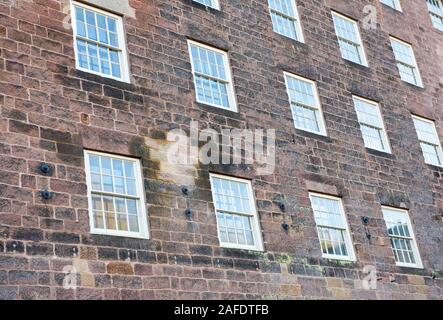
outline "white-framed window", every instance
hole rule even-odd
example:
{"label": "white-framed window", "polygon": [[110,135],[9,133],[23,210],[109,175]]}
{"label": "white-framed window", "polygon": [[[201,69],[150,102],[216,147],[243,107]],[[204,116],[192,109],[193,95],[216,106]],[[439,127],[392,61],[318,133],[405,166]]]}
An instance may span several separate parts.
{"label": "white-framed window", "polygon": [[364,50],[363,45],[359,31],[357,21],[353,20],[338,13],[332,11],[332,14],[335,30],[338,40],[342,56],[345,59],[361,65],[368,66],[368,64]]}
{"label": "white-framed window", "polygon": [[284,72],[285,81],[295,127],[298,129],[323,135],[327,135],[326,128],[324,122],[322,111],[315,82],[286,72]]}
{"label": "white-framed window", "polygon": [[443,32],[443,2],[440,0],[426,0],[427,2],[428,10],[434,27],[439,30]]}
{"label": "white-framed window", "polygon": [[426,163],[438,166],[443,167],[443,152],[436,128],[434,121],[433,121],[413,115],[412,117],[417,134],[423,154]]}
{"label": "white-framed window", "polygon": [[336,197],[324,195],[325,194],[310,193],[309,195],[313,210],[323,257],[332,259],[356,261],[356,259],[348,225],[341,199]]}
{"label": "white-framed window", "polygon": [[196,92],[196,98],[198,102],[233,111],[237,111],[233,84],[229,62],[227,53],[223,51],[199,43],[194,41],[188,40],[188,44]]}
{"label": "white-framed window", "polygon": [[140,161],[136,159],[104,153],[91,151],[85,151],[85,156],[86,178],[88,189],[89,211],[91,232],[90,233],[148,239],[148,228],[145,199]]}
{"label": "white-framed window", "polygon": [[353,95],[354,104],[363,138],[366,147],[372,149],[388,153],[391,153],[391,150],[383,120],[378,103],[362,98]]}
{"label": "white-framed window", "polygon": [[215,210],[217,221],[217,226],[219,239],[221,247],[244,249],[250,250],[263,251],[263,246],[259,222],[252,187],[251,181],[232,177],[215,174],[211,174],[210,179]]}
{"label": "white-framed window", "polygon": [[219,0],[193,0],[193,1],[204,5],[208,7],[210,7],[217,10],[220,10]]}
{"label": "white-framed window", "polygon": [[380,0],[380,2],[395,9],[399,11],[402,11],[400,3],[400,0]]}
{"label": "white-framed window", "polygon": [[268,3],[272,21],[273,29],[275,32],[298,41],[304,42],[301,25],[296,5],[295,0],[268,0]]}
{"label": "white-framed window", "polygon": [[130,82],[127,53],[123,26],[122,17],[78,2],[71,2],[72,23],[74,34],[74,48],[76,56],[76,68],[80,70],[125,82]]}
{"label": "white-framed window", "polygon": [[388,207],[382,207],[383,214],[395,259],[397,266],[423,268],[422,262],[420,256],[408,212],[409,211],[400,209]]}
{"label": "white-framed window", "polygon": [[401,79],[404,81],[417,86],[422,87],[422,82],[420,74],[414,53],[411,45],[407,43],[393,37],[390,37],[391,43],[397,64]]}

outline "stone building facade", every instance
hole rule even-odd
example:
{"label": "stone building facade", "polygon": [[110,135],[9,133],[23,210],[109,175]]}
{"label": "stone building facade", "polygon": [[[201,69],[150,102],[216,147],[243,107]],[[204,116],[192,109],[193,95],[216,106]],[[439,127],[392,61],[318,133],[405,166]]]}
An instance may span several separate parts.
{"label": "stone building facade", "polygon": [[[125,82],[78,69],[72,23],[72,3],[60,0],[0,0],[0,299],[443,299],[443,168],[425,163],[411,114],[433,120],[439,136],[443,140],[443,33],[431,21],[426,1],[401,0],[401,12],[376,0],[295,0],[304,43],[274,32],[267,0],[219,0],[219,7],[214,9],[191,0],[164,0],[78,1],[122,17],[124,42],[128,63]],[[148,235],[144,238],[96,233],[91,231],[85,149],[139,160]],[[256,164],[208,165],[200,163],[184,166],[171,164],[165,155],[170,130],[179,128],[189,133],[192,120],[202,128],[223,129],[276,129],[275,170],[270,174],[259,174]],[[263,251],[229,248],[220,243],[209,173],[250,180]],[[229,61],[237,112],[197,102],[188,39],[224,51]],[[342,202],[355,259],[344,261],[323,255],[309,193],[331,195]],[[327,135],[319,135],[295,128],[285,83],[284,71],[310,80],[316,83]],[[423,267],[403,267],[396,263],[382,207],[407,210]],[[379,103],[391,152],[379,152],[365,147],[353,100],[353,95]],[[331,11],[356,20],[367,62],[367,67],[342,58]],[[423,86],[415,86],[401,80],[389,36],[393,36],[412,45]],[[370,278],[372,267],[376,272],[375,280]]]}

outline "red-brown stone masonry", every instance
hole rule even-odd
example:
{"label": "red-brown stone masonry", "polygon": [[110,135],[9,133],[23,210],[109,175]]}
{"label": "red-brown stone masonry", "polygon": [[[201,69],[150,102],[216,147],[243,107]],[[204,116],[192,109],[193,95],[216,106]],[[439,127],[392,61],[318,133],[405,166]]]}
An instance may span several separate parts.
{"label": "red-brown stone masonry", "polygon": [[[129,0],[136,18],[124,17],[124,23],[131,75],[130,85],[75,70],[72,31],[62,27],[67,13],[59,0],[2,1],[0,8],[0,299],[228,299],[245,298],[402,299],[443,299],[443,170],[424,163],[410,113],[434,119],[443,140],[443,33],[432,27],[425,1],[402,1],[403,12],[398,12],[377,1],[296,0],[306,43],[299,43],[273,32],[266,0],[221,0],[221,11],[210,10],[189,0]],[[193,183],[189,197],[183,195],[176,176],[167,174],[168,166],[157,157],[155,146],[164,145],[167,130],[175,128],[189,129],[190,120],[198,120],[201,127],[277,129],[277,165],[274,175],[257,176],[254,166],[197,166],[180,177]],[[150,233],[150,241],[90,234],[83,154],[84,148],[136,157],[142,160]],[[219,248],[214,211],[209,184],[209,171],[252,179],[266,252],[261,253]],[[196,103],[186,39],[192,39],[228,51],[239,113],[224,111]],[[309,190],[342,197],[357,257],[356,263],[333,262],[322,258],[308,195]],[[295,130],[284,85],[283,70],[316,80],[328,132],[327,138]],[[424,266],[424,270],[396,267],[381,212],[381,205],[408,208]],[[365,150],[352,101],[352,94],[379,101],[392,149],[391,155]],[[358,20],[369,68],[342,60],[333,27],[331,9]],[[400,81],[389,39],[389,34],[412,44],[423,80],[424,89]],[[376,265],[379,278],[376,290],[361,290],[364,265]],[[74,265],[81,273],[76,290],[63,288],[64,266]],[[376,6],[378,22],[376,29],[363,30],[364,5]],[[51,164],[52,175],[41,174],[37,168],[43,162]],[[55,193],[50,201],[41,199],[40,190],[46,188]],[[186,208],[194,210],[191,219],[183,215]],[[362,225],[361,216],[370,217],[368,226]],[[282,201],[288,204],[284,213],[277,205]],[[282,223],[290,224],[287,233],[281,228]]]}

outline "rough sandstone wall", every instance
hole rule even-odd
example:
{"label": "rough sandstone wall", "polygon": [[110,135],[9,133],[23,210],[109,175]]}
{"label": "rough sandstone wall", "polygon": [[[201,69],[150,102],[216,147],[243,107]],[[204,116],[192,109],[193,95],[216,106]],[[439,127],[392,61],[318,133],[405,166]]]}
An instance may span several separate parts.
{"label": "rough sandstone wall", "polygon": [[[297,0],[306,42],[302,44],[273,33],[266,0],[221,0],[221,12],[210,10],[188,0],[128,0],[136,15],[124,19],[131,74],[131,84],[124,84],[75,70],[72,31],[62,26],[67,13],[60,0],[17,0],[15,6],[8,0],[0,1],[0,299],[121,299],[296,298],[443,299],[443,242],[443,170],[424,164],[410,112],[435,119],[443,140],[443,34],[432,27],[425,1],[402,1],[403,13],[396,12],[377,1]],[[140,240],[89,234],[83,148],[142,158],[151,240]],[[277,168],[272,176],[256,176],[254,166],[196,166],[177,173],[161,156],[167,131],[174,128],[188,129],[192,119],[212,128],[277,128]],[[266,253],[257,253],[219,248],[208,176],[209,170],[252,179]],[[193,39],[228,51],[232,69],[239,113],[224,111],[196,103],[186,38]],[[342,197],[349,222],[358,262],[342,263],[322,259],[307,191],[324,192]],[[283,70],[316,80],[329,137],[323,138],[294,129],[284,83]],[[381,212],[381,204],[409,208],[425,270],[396,267]],[[365,16],[362,9],[368,3],[376,6],[379,25],[376,30],[360,30],[370,68],[349,63],[341,58],[330,13],[331,8],[361,21]],[[352,102],[352,94],[379,101],[393,151],[392,156],[365,150]],[[412,43],[424,83],[425,89],[413,87],[400,80],[389,41],[390,34]],[[377,290],[362,290],[359,285],[365,265],[376,265],[379,278]],[[63,267],[73,265],[82,272],[77,290],[63,289]],[[50,176],[41,175],[36,167],[43,161],[51,164],[55,172]],[[39,192],[46,187],[56,194],[50,202],[41,199]],[[372,235],[371,242],[367,239],[361,219],[365,215],[371,218],[367,228]],[[191,192],[187,198],[179,191],[182,185],[190,186]],[[283,199],[289,204],[283,213],[276,204]],[[183,212],[188,208],[194,210],[193,218],[187,218]],[[291,226],[287,233],[280,226],[285,222]]]}

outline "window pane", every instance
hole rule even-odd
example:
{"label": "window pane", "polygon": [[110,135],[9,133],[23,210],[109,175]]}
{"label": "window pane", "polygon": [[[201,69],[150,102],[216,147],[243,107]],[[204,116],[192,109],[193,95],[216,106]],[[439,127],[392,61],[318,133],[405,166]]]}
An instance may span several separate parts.
{"label": "window pane", "polygon": [[75,7],[75,17],[77,21],[81,22],[85,22],[84,12],[83,8],[77,7]]}
{"label": "window pane", "polygon": [[113,33],[116,33],[117,31],[117,25],[116,20],[109,17],[107,19],[108,26],[108,30]]}
{"label": "window pane", "polygon": [[86,37],[87,36],[86,31],[86,27],[85,23],[81,22],[78,22],[77,25],[77,34],[82,37]]}
{"label": "window pane", "polygon": [[89,63],[87,55],[79,54],[78,57],[80,67],[85,68],[89,68]]}
{"label": "window pane", "polygon": [[118,223],[118,230],[124,231],[128,231],[127,216],[124,214],[119,214],[117,215]]}
{"label": "window pane", "polygon": [[124,176],[123,169],[123,161],[119,159],[113,159],[112,162],[113,166],[113,170],[114,176],[122,177]]}
{"label": "window pane", "polygon": [[137,195],[136,188],[136,181],[132,179],[126,179],[126,186],[127,190],[126,191],[128,195],[132,195],[133,196]]}
{"label": "window pane", "polygon": [[130,215],[128,216],[129,220],[129,231],[134,232],[139,232],[139,228],[138,217],[137,215]]}
{"label": "window pane", "polygon": [[88,44],[87,49],[88,54],[89,58],[89,66],[92,71],[100,71],[98,56],[97,45],[92,44]]}
{"label": "window pane", "polygon": [[95,219],[94,220],[94,224],[95,228],[100,229],[105,229],[104,219],[103,212],[98,211],[94,211],[94,215]]}
{"label": "window pane", "polygon": [[95,155],[91,155],[89,156],[90,164],[90,168],[91,172],[99,173],[101,172],[100,165],[100,157]]}
{"label": "window pane", "polygon": [[101,176],[98,174],[91,174],[91,179],[92,189],[94,190],[101,191],[102,189],[102,185]]}
{"label": "window pane", "polygon": [[137,215],[138,210],[137,209],[137,202],[134,200],[129,199],[125,201],[127,202],[128,213],[133,215]]}
{"label": "window pane", "polygon": [[125,213],[127,211],[126,208],[126,202],[124,198],[115,198],[115,208],[116,212],[123,213]]}
{"label": "window pane", "polygon": [[107,176],[103,175],[102,177],[103,181],[103,191],[110,192],[114,192],[113,183],[113,177],[111,176]]}
{"label": "window pane", "polygon": [[133,162],[125,161],[124,163],[125,177],[130,178],[135,178],[135,173],[134,164]]}
{"label": "window pane", "polygon": [[121,76],[121,69],[119,64],[112,63],[111,65],[112,75],[115,77],[120,78]]}

